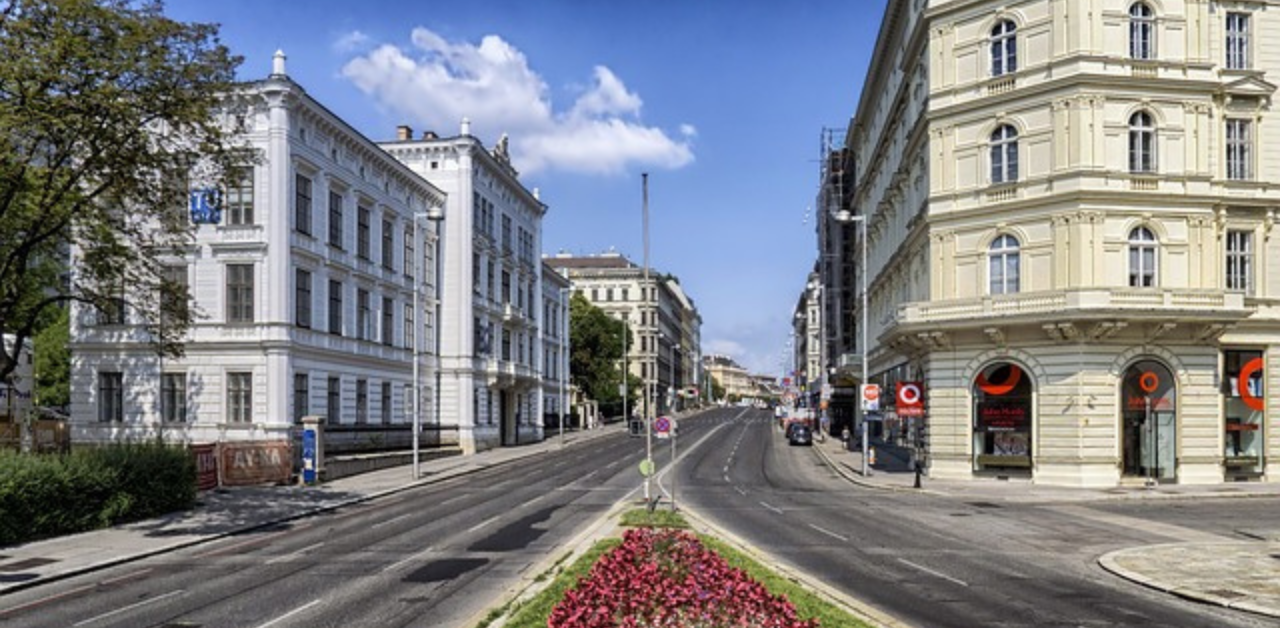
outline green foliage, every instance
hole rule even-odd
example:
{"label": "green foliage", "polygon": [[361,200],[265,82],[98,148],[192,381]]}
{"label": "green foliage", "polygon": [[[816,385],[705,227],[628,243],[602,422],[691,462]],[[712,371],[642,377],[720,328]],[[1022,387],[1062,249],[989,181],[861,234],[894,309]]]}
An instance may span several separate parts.
{"label": "green foliage", "polygon": [[721,399],[725,399],[725,387],[713,376],[711,376],[711,382],[713,399],[719,400]]}
{"label": "green foliage", "polygon": [[679,513],[669,510],[655,510],[651,512],[643,507],[626,511],[621,518],[621,525],[629,527],[681,528],[686,529],[690,527],[686,520]]}
{"label": "green foliage", "polygon": [[546,628],[547,620],[556,604],[562,599],[566,592],[576,586],[579,579],[587,574],[600,557],[622,544],[621,539],[611,538],[599,541],[567,568],[560,572],[551,583],[533,598],[518,606],[515,612],[504,625],[516,628]]}
{"label": "green foliage", "polygon": [[192,507],[196,498],[196,469],[192,457],[184,447],[149,443],[132,443],[73,451],[70,455],[0,453],[0,545],[19,543],[42,538],[74,533],[152,517]]}
{"label": "green foliage", "polygon": [[706,547],[719,555],[732,566],[743,570],[753,579],[763,584],[771,593],[785,595],[796,608],[798,616],[802,619],[817,619],[823,628],[870,628],[870,625],[859,620],[847,612],[815,594],[808,588],[799,583],[784,577],[719,539],[704,535],[698,536]]}
{"label": "green foliage", "polygon": [[[590,303],[585,297],[575,292],[570,303],[570,373],[572,381],[590,397],[600,403],[602,407],[611,407],[622,402],[617,388],[622,383],[621,364],[624,336],[629,335],[629,331],[624,324]],[[629,381],[629,387],[638,383]]]}
{"label": "green foliage", "polygon": [[[185,308],[172,308],[184,314],[159,326],[162,288],[177,289],[164,281],[164,259],[190,241],[192,228],[185,212],[188,184],[212,188],[224,183],[235,165],[245,163],[246,155],[232,146],[217,107],[231,87],[238,62],[218,40],[216,25],[179,23],[164,16],[160,2],[125,0],[11,0],[0,3],[0,204],[0,318],[0,332],[16,334],[18,347],[35,335],[51,307],[75,301],[106,309],[122,307],[147,321],[151,339],[164,353],[177,354],[190,319]],[[16,356],[0,344],[0,379],[16,368]],[[170,301],[187,301],[185,290]],[[69,267],[74,271],[69,280],[62,280]]]}
{"label": "green foliage", "polygon": [[58,308],[58,317],[36,335],[34,343],[34,369],[36,376],[36,399],[38,405],[64,407],[70,404],[70,345],[69,308]]}

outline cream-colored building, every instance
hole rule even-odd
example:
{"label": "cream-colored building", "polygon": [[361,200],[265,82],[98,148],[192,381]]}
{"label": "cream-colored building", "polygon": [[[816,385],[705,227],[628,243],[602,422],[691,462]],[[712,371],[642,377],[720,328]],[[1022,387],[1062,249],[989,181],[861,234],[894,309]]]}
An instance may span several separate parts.
{"label": "cream-colored building", "polygon": [[858,261],[866,234],[869,307],[864,316],[855,299],[843,330],[861,350],[859,325],[868,320],[871,378],[892,390],[897,381],[923,380],[927,393],[927,465],[934,478],[1023,477],[1048,484],[1102,486],[1148,481],[1207,483],[1280,477],[1266,462],[1280,457],[1280,421],[1268,402],[1280,379],[1280,240],[1271,239],[1280,197],[1280,121],[1271,108],[1280,62],[1280,17],[1269,2],[1082,0],[890,0],[858,107],[840,151],[847,189],[829,195],[828,213],[847,209],[858,222],[844,222],[841,254]]}

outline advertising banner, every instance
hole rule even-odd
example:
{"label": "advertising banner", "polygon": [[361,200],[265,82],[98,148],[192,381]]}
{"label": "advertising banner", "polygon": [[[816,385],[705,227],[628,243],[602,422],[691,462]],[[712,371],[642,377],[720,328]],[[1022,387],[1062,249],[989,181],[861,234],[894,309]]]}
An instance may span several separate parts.
{"label": "advertising banner", "polygon": [[260,441],[258,442],[222,443],[221,450],[222,483],[229,486],[263,484],[268,483],[288,483],[292,470],[291,446],[287,441]]}

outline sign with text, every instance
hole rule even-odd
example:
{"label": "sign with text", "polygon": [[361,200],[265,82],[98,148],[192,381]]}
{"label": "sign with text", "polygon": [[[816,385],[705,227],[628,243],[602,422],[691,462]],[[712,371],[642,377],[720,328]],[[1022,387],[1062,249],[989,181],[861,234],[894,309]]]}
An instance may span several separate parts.
{"label": "sign with text", "polygon": [[222,468],[222,483],[229,486],[288,482],[292,471],[291,447],[287,441],[260,441],[256,442],[222,443],[220,460]]}
{"label": "sign with text", "polygon": [[218,487],[219,482],[218,475],[218,460],[216,452],[216,444],[212,443],[194,444],[189,447],[195,461],[197,474],[197,489],[201,491],[211,490]]}
{"label": "sign with text", "polygon": [[923,389],[925,385],[921,382],[897,382],[896,387],[896,414],[901,417],[924,417]]}
{"label": "sign with text", "polygon": [[862,409],[866,412],[878,412],[880,409],[880,398],[881,390],[879,384],[863,384],[861,388]]}

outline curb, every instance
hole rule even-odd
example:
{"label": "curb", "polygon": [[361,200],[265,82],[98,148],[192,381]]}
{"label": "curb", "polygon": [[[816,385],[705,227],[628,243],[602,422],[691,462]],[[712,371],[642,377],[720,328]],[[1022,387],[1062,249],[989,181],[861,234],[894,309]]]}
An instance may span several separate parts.
{"label": "curb", "polygon": [[[545,453],[546,449],[526,451],[505,460],[475,465],[460,465],[431,476],[421,478],[393,488],[385,489],[324,506],[319,506],[288,515],[284,515],[200,538],[142,551],[125,556],[113,558],[7,586],[0,587],[0,598],[12,593],[164,554],[247,533],[283,523],[294,521],[377,499],[416,488],[468,475],[510,462]],[[565,444],[566,448],[598,438],[594,436],[590,438],[578,438]]]}
{"label": "curb", "polygon": [[818,454],[833,471],[851,483],[866,488],[888,492],[921,495],[942,496],[947,495],[927,488],[902,487],[882,484],[869,481],[859,474],[855,473],[845,465],[833,460],[824,447],[813,447]]}
{"label": "curb", "polygon": [[1280,618],[1280,609],[1255,603],[1252,597],[1244,599],[1235,599],[1224,596],[1216,596],[1201,590],[1182,587],[1165,581],[1149,577],[1144,574],[1128,569],[1120,565],[1118,558],[1131,554],[1136,554],[1157,548],[1182,547],[1200,545],[1225,545],[1242,546],[1251,544],[1246,542],[1234,543],[1172,543],[1152,545],[1116,550],[1103,555],[1097,559],[1098,564],[1105,570],[1119,577],[1149,588],[1197,602],[1214,605],[1264,616]]}

